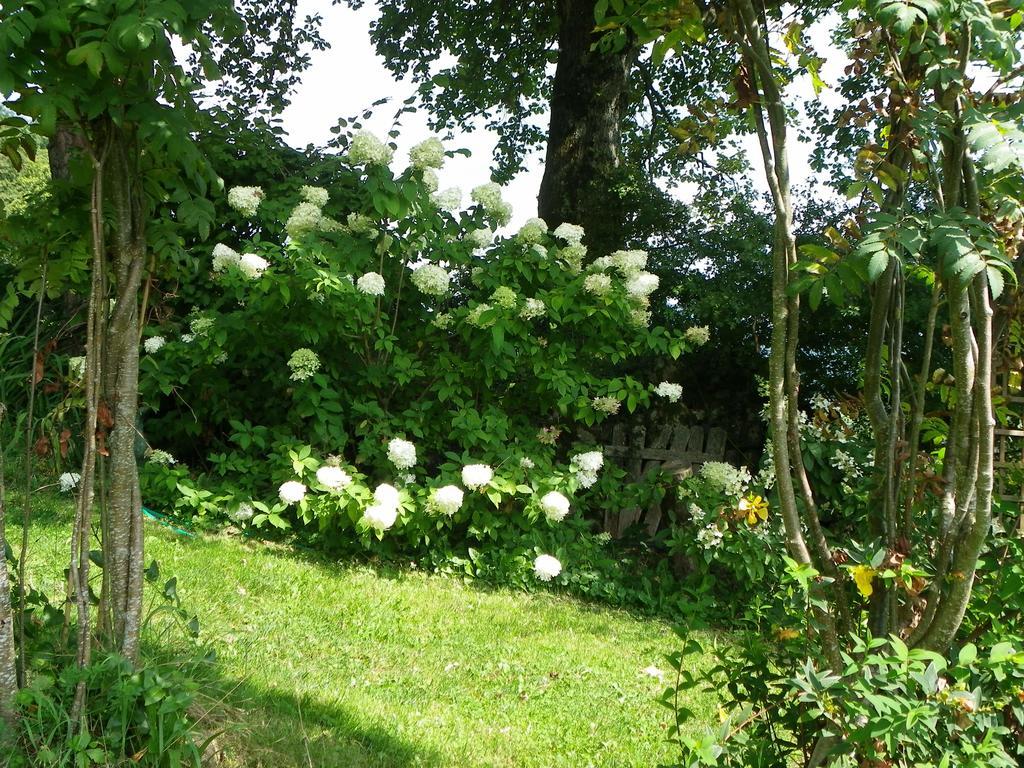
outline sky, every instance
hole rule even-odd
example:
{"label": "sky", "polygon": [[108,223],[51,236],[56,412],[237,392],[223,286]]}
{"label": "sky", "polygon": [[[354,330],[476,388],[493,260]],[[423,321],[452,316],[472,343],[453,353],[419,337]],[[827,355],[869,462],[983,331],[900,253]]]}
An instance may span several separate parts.
{"label": "sky", "polygon": [[[376,109],[374,117],[363,125],[383,138],[392,127],[392,118],[404,99],[415,93],[415,85],[395,79],[376,53],[370,40],[369,26],[376,14],[375,4],[370,0],[358,11],[343,5],[332,5],[330,0],[306,0],[299,6],[302,13],[319,12],[323,17],[322,34],[331,46],[328,50],[313,53],[311,68],[306,71],[289,107],[281,117],[291,145],[302,148],[308,144],[322,145],[334,136],[329,132],[339,118],[356,114],[380,98],[389,97],[390,103]],[[440,189],[457,186],[463,190],[465,203],[472,188],[489,180],[489,167],[496,140],[496,135],[482,127],[470,132],[459,132],[445,144],[449,149],[466,148],[473,154],[468,158],[458,156],[448,161],[440,175]],[[511,228],[516,228],[536,213],[536,198],[543,171],[543,155],[538,152],[526,158],[523,169],[505,189],[503,197],[513,205],[514,213]],[[822,74],[826,83],[837,83],[847,62],[842,53],[828,45],[828,22],[810,30],[812,43],[826,58]],[[403,116],[395,163],[401,168],[410,147],[431,135],[424,112]],[[800,184],[813,177],[808,161],[810,145],[794,142],[790,160],[794,184]],[[752,137],[744,143],[753,168],[752,179],[755,189],[766,190],[756,141]],[[803,77],[790,88],[797,101],[815,98],[808,77]],[[827,90],[818,97],[832,105],[838,100],[836,94]],[[676,193],[685,199],[693,191],[682,188]]]}

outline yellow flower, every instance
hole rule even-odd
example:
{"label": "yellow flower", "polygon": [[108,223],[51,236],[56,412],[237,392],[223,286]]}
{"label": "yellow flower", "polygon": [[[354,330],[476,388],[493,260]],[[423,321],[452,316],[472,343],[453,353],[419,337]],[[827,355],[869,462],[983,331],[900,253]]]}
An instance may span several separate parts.
{"label": "yellow flower", "polygon": [[753,527],[760,521],[766,521],[768,516],[768,502],[760,496],[751,494],[739,501],[739,511],[741,516],[745,516],[747,524]]}
{"label": "yellow flower", "polygon": [[858,590],[863,597],[868,598],[873,594],[873,587],[872,582],[877,573],[875,569],[866,565],[856,565],[851,570]]}

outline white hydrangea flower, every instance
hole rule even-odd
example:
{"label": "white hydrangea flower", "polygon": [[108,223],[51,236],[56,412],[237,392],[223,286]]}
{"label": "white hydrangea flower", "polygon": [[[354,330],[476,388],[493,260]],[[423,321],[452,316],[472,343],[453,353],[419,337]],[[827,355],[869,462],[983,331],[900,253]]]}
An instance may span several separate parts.
{"label": "white hydrangea flower", "polygon": [[591,402],[592,407],[598,411],[612,415],[617,414],[621,406],[621,402],[618,398],[610,396],[595,396]]}
{"label": "white hydrangea flower", "polygon": [[492,181],[472,189],[471,199],[482,207],[487,214],[500,226],[506,226],[512,218],[512,207],[502,199],[500,186]]}
{"label": "white hydrangea flower", "polygon": [[434,264],[424,264],[412,270],[411,281],[418,290],[427,295],[442,298],[448,294],[450,286],[451,276],[444,268]]}
{"label": "white hydrangea flower", "polygon": [[374,501],[378,504],[387,507],[397,508],[400,500],[400,495],[398,490],[394,486],[384,483],[377,486],[374,492]]}
{"label": "white hydrangea flower", "polygon": [[462,205],[462,199],[463,195],[462,190],[458,187],[451,187],[433,194],[431,197],[432,202],[440,209],[451,212],[455,212],[459,211]]}
{"label": "white hydrangea flower", "polygon": [[228,512],[228,517],[236,523],[243,523],[247,522],[253,518],[255,514],[255,510],[251,503],[246,502],[242,502]]}
{"label": "white hydrangea flower", "polygon": [[323,188],[314,186],[304,185],[300,189],[300,194],[303,200],[310,203],[320,209],[324,207],[329,199],[329,194],[327,190]]}
{"label": "white hydrangea flower", "polygon": [[612,280],[610,276],[602,273],[588,274],[584,280],[584,290],[596,296],[605,296],[609,294],[612,289]]}
{"label": "white hydrangea flower", "polygon": [[319,357],[313,350],[306,348],[299,348],[293,352],[287,363],[292,372],[290,376],[290,380],[300,381],[308,379],[314,375],[320,368],[321,364]]}
{"label": "white hydrangea flower", "polygon": [[678,402],[682,394],[682,386],[678,384],[664,381],[657,385],[654,391],[657,396],[665,398],[671,402]]}
{"label": "white hydrangea flower", "polygon": [[364,130],[356,133],[351,141],[347,157],[349,163],[353,165],[387,165],[391,162],[393,155],[393,150],[385,144],[371,132]]}
{"label": "white hydrangea flower", "polygon": [[714,549],[721,545],[724,535],[717,525],[712,523],[698,531],[696,538],[704,549]]}
{"label": "white hydrangea flower", "polygon": [[550,581],[558,576],[562,570],[562,566],[559,560],[550,555],[543,554],[535,558],[533,567],[535,575],[540,581]]}
{"label": "white hydrangea flower", "polygon": [[376,296],[383,296],[385,292],[385,283],[384,279],[379,273],[373,272],[368,272],[360,277],[356,282],[356,286],[359,291],[366,294]]}
{"label": "white hydrangea flower", "polygon": [[531,458],[527,457],[522,457],[519,462],[520,466],[525,469],[531,469],[535,468],[535,462]]}
{"label": "white hydrangea flower", "polygon": [[465,465],[461,472],[463,484],[468,488],[472,490],[480,489],[490,483],[493,478],[493,470],[489,465],[479,464]]}
{"label": "white hydrangea flower", "polygon": [[409,469],[416,465],[417,459],[415,445],[409,441],[398,438],[394,438],[389,442],[387,455],[389,460],[397,469]]}
{"label": "white hydrangea flower", "polygon": [[558,491],[550,491],[543,496],[540,501],[541,507],[546,517],[553,522],[560,522],[569,514],[570,508],[570,500]]}
{"label": "white hydrangea flower", "polygon": [[164,336],[153,336],[146,339],[143,344],[146,353],[150,354],[154,354],[162,348],[166,343]]}
{"label": "white hydrangea flower", "polygon": [[319,207],[307,201],[297,203],[285,225],[288,235],[292,237],[299,237],[319,229],[322,222],[322,213]]}
{"label": "white hydrangea flower", "polygon": [[189,344],[193,342],[195,338],[195,335],[191,333],[184,333],[180,338],[181,341],[186,344]]}
{"label": "white hydrangea flower", "polygon": [[486,321],[482,320],[482,315],[492,309],[491,305],[487,303],[480,303],[469,312],[466,319],[468,323],[477,327],[482,328],[488,327],[496,321],[494,317]]}
{"label": "white hydrangea flower", "polygon": [[604,457],[602,451],[590,451],[572,456],[570,462],[570,469],[582,487],[590,488],[598,481],[598,474],[604,464]]}
{"label": "white hydrangea flower", "polygon": [[221,273],[238,266],[241,256],[233,249],[223,243],[219,243],[214,246],[212,254],[212,268],[215,273]]}
{"label": "white hydrangea flower", "polygon": [[423,172],[423,184],[429,193],[433,193],[437,191],[439,187],[439,178],[437,173],[431,169],[425,169]]}
{"label": "white hydrangea flower", "polygon": [[710,333],[707,326],[701,326],[699,327],[689,327],[684,333],[684,338],[688,341],[698,346],[702,346],[708,342],[710,337]]}
{"label": "white hydrangea flower", "polygon": [[522,319],[528,320],[545,315],[546,307],[542,300],[535,298],[527,298],[519,314]]}
{"label": "white hydrangea flower", "polygon": [[287,481],[279,487],[279,497],[285,504],[296,504],[302,501],[305,497],[307,489],[302,482],[294,481]]}
{"label": "white hydrangea flower", "polygon": [[514,290],[507,286],[499,286],[493,293],[490,300],[497,306],[507,309],[511,309],[516,307],[518,303],[518,296]]}
{"label": "white hydrangea flower", "polygon": [[340,467],[328,465],[324,465],[319,468],[316,473],[317,481],[323,486],[331,490],[339,490],[351,484],[352,478]]}
{"label": "white hydrangea flower", "polygon": [[441,313],[436,315],[432,322],[433,325],[442,330],[447,330],[452,326],[454,319],[450,313]]}
{"label": "white hydrangea flower", "polygon": [[477,249],[483,249],[489,247],[493,240],[494,234],[493,230],[485,227],[472,230],[465,235],[465,240]]}
{"label": "white hydrangea flower", "polygon": [[597,271],[604,271],[609,269],[613,266],[612,257],[606,255],[596,259],[591,263],[590,268]]}
{"label": "white hydrangea flower", "polygon": [[464,492],[459,487],[452,485],[448,485],[443,487],[435,489],[432,493],[430,498],[429,505],[432,510],[445,515],[450,516],[454,515],[462,506],[464,499]]}
{"label": "white hydrangea flower", "polygon": [[260,277],[269,266],[269,262],[265,259],[255,254],[249,253],[241,255],[238,266],[241,272],[249,279],[256,279]]}
{"label": "white hydrangea flower", "polygon": [[409,152],[410,163],[414,168],[424,169],[441,168],[445,161],[444,147],[439,137],[431,137],[413,147]]}
{"label": "white hydrangea flower", "polygon": [[627,292],[631,297],[640,298],[650,296],[658,287],[660,281],[658,276],[648,272],[640,272],[627,280],[626,287]]}
{"label": "white hydrangea flower", "polygon": [[59,478],[59,487],[61,492],[67,493],[77,488],[81,480],[81,474],[70,472],[64,472]]}
{"label": "white hydrangea flower", "polygon": [[574,274],[578,274],[582,269],[583,261],[587,254],[587,247],[581,244],[570,244],[560,250],[560,256],[565,262],[570,271]]}
{"label": "white hydrangea flower", "polygon": [[541,243],[548,230],[548,226],[543,219],[534,217],[527,220],[517,234],[517,238],[522,242],[530,244]]}
{"label": "white hydrangea flower", "polygon": [[206,336],[214,328],[214,319],[200,314],[194,314],[189,321],[189,327],[191,332],[194,337]]}
{"label": "white hydrangea flower", "polygon": [[373,233],[376,228],[376,224],[373,218],[367,215],[357,212],[351,212],[346,219],[347,225],[350,231],[354,234],[368,235]]}
{"label": "white hydrangea flower", "polygon": [[250,217],[255,215],[260,204],[264,198],[265,194],[261,187],[255,186],[250,187],[246,186],[239,186],[231,189],[228,193],[227,199],[229,206],[245,216]]}
{"label": "white hydrangea flower", "polygon": [[712,485],[728,496],[739,497],[744,494],[751,480],[750,472],[744,467],[737,468],[726,462],[704,462],[700,470],[700,475]]}
{"label": "white hydrangea flower", "polygon": [[652,318],[652,313],[644,307],[638,307],[630,312],[630,323],[637,327],[648,327]]}
{"label": "white hydrangea flower", "polygon": [[397,506],[390,506],[378,503],[369,506],[365,509],[363,518],[369,526],[379,531],[385,531],[392,527],[397,520],[398,512]]}
{"label": "white hydrangea flower", "polygon": [[613,252],[610,256],[610,262],[623,276],[628,278],[636,275],[641,272],[646,268],[648,257],[647,252],[642,250],[621,250]]}
{"label": "white hydrangea flower", "polygon": [[572,223],[564,222],[557,226],[553,232],[554,236],[562,240],[571,245],[579,245],[585,234],[583,227]]}
{"label": "white hydrangea flower", "polygon": [[177,462],[173,455],[166,451],[159,449],[151,450],[146,458],[149,463],[159,465],[170,466],[176,464]]}

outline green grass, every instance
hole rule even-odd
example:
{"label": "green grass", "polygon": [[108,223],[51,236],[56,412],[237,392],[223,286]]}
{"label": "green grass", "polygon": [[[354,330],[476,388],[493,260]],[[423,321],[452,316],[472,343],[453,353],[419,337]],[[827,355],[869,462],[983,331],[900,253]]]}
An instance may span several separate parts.
{"label": "green grass", "polygon": [[[205,693],[211,701],[223,699],[206,726],[226,728],[221,738],[230,766],[398,767],[403,766],[545,766],[654,766],[673,757],[665,738],[671,713],[655,701],[662,686],[642,671],[651,664],[667,669],[663,656],[678,647],[667,622],[586,604],[557,594],[492,590],[410,570],[331,563],[295,550],[223,536],[184,538],[147,522],[147,557],[159,560],[163,578],[175,575],[184,605],[200,617],[203,639],[218,652]],[[68,544],[68,511],[63,503],[44,500],[32,529],[31,577],[51,594],[58,594]],[[709,700],[690,700],[696,712],[714,709]]]}

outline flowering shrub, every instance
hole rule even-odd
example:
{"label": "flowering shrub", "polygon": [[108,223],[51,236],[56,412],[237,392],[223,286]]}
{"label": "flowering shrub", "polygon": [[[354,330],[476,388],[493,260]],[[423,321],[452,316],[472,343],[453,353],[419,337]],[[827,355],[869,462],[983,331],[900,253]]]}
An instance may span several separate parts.
{"label": "flowering shrub", "polygon": [[618,474],[602,484],[603,456],[591,446],[572,444],[573,429],[646,406],[654,396],[678,399],[678,388],[624,374],[645,357],[679,355],[702,340],[648,327],[650,300],[658,285],[642,251],[622,251],[589,260],[582,228],[564,224],[551,233],[542,219],[531,219],[513,236],[494,239],[494,230],[507,224],[512,212],[494,183],[472,190],[470,210],[460,210],[454,195],[437,195],[436,171],[445,159],[441,143],[432,139],[411,151],[411,166],[398,175],[391,170],[392,149],[368,133],[352,138],[346,168],[325,187],[290,181],[275,189],[237,188],[228,192],[236,223],[217,237],[221,242],[196,256],[202,280],[191,281],[186,302],[160,308],[162,347],[142,360],[144,397],[157,413],[145,423],[149,440],[176,453],[187,466],[146,465],[144,481],[149,499],[200,517],[215,512],[243,525],[301,525],[327,545],[354,538],[368,546],[412,552],[461,553],[499,544],[539,550],[521,560],[526,573],[540,554],[561,560],[562,568],[541,570],[556,582],[567,579],[574,566],[556,548],[581,532],[568,526],[571,519],[619,502]]}

